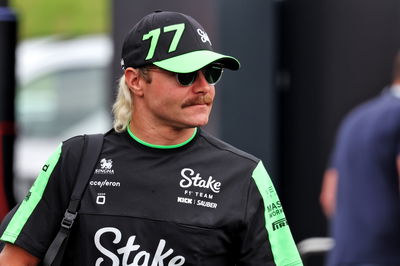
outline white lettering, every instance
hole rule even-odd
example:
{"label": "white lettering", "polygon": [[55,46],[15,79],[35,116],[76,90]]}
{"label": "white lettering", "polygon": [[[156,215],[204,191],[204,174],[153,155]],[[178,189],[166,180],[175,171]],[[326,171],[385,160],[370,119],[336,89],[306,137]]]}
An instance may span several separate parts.
{"label": "white lettering", "polygon": [[136,236],[130,236],[128,240],[125,247],[120,248],[116,251],[120,254],[123,254],[122,264],[124,265],[128,265],[128,260],[130,252],[138,250],[140,247],[140,245],[135,245],[133,244],[135,240]]}
{"label": "white lettering", "polygon": [[111,187],[119,187],[121,186],[120,182],[109,181],[106,179],[107,180],[99,181],[91,181],[88,183],[92,186],[97,186],[101,188],[104,186]]}
{"label": "white lettering", "polygon": [[[166,241],[164,239],[160,239],[155,253],[150,265],[151,254],[145,250],[139,251],[141,247],[139,244],[135,244],[136,236],[134,235],[128,238],[126,245],[116,250],[116,252],[122,256],[121,266],[182,266],[185,262],[185,258],[182,256],[175,256],[171,257],[168,262],[168,258],[173,254],[174,250],[171,248],[164,252],[164,249],[166,245]],[[114,236],[113,244],[119,244],[122,238],[122,234],[117,228],[111,227],[105,227],[97,231],[94,237],[94,241],[97,248],[101,253],[112,261],[112,266],[116,266],[120,265],[120,261],[118,256],[111,251],[105,248],[101,245],[100,241],[103,235],[107,233],[113,233],[115,237]],[[104,257],[98,257],[96,261],[95,265],[100,266],[104,261]],[[127,260],[130,258],[131,252],[140,251],[134,256],[131,263]]]}
{"label": "white lettering", "polygon": [[95,174],[108,174],[112,175],[114,174],[114,170],[112,169],[96,169],[95,172]]}
{"label": "white lettering", "polygon": [[185,175],[185,172],[189,171],[191,176],[192,174],[193,176],[194,172],[193,170],[188,168],[183,168],[181,172],[181,176],[183,177],[183,180],[180,181],[180,185],[182,188],[186,188],[191,186],[192,184],[192,180],[188,177]]}
{"label": "white lettering", "polygon": [[[134,258],[132,266],[144,266],[149,265],[150,254],[148,252],[144,251],[140,251]],[[139,265],[139,262],[142,257],[143,257],[143,263]]]}
{"label": "white lettering", "polygon": [[184,194],[187,195],[191,196],[193,192],[194,191],[190,191],[186,190],[185,189]]}
{"label": "white lettering", "polygon": [[199,200],[197,200],[197,204],[195,205],[200,206],[211,208],[215,208],[213,209],[217,208],[217,203],[205,201]]}
{"label": "white lettering", "polygon": [[200,173],[195,174],[194,170],[193,170],[189,168],[185,168],[181,170],[181,175],[183,179],[180,182],[180,186],[183,188],[187,188],[192,186],[206,188],[211,189],[214,193],[219,193],[221,184],[221,182],[216,182],[216,180],[214,180],[212,176],[209,176],[209,177],[207,181],[203,179],[200,175]]}
{"label": "white lettering", "polygon": [[[111,227],[104,227],[106,228],[99,229],[96,233],[94,237],[94,239],[95,245],[100,252],[112,260],[112,266],[118,266],[119,264],[119,260],[118,258],[115,254],[108,250],[103,247],[100,242],[100,239],[103,234],[108,232],[113,233],[114,233],[115,237],[113,241],[114,245],[120,242],[122,236],[120,231],[118,229]],[[95,265],[97,266],[101,265],[101,263],[105,260],[102,258],[98,258],[96,261]]]}
{"label": "white lettering", "polygon": [[192,204],[192,199],[188,198],[181,197],[177,197],[177,202],[183,203]]}
{"label": "white lettering", "polygon": [[195,192],[196,197],[200,197],[209,199],[213,199],[213,195],[211,194],[204,193],[200,192]]}
{"label": "white lettering", "polygon": [[184,264],[185,260],[183,256],[176,256],[172,258],[169,263],[168,266],[180,266]]}
{"label": "white lettering", "polygon": [[169,255],[173,253],[173,249],[169,249],[166,253],[162,254],[163,251],[165,246],[165,240],[161,239],[159,242],[154,258],[151,265],[152,266],[164,265],[163,262],[165,258],[169,256]]}

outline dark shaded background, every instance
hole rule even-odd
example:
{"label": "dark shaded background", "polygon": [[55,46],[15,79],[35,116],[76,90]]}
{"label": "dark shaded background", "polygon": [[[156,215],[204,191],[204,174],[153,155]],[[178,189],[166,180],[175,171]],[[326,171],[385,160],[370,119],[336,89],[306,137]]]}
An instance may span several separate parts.
{"label": "dark shaded background", "polygon": [[345,114],[357,104],[379,93],[391,80],[392,59],[400,45],[400,1],[396,0],[296,0],[276,1],[254,0],[250,1],[230,0],[192,2],[179,0],[167,1],[159,0],[147,2],[127,1],[113,1],[113,34],[116,54],[113,65],[115,81],[122,73],[119,68],[120,50],[125,33],[142,17],[155,9],[180,11],[191,15],[205,27],[216,50],[235,56],[242,62],[242,69],[238,72],[225,71],[223,80],[217,87],[217,103],[208,130],[234,145],[256,155],[263,160],[279,190],[296,242],[309,237],[326,235],[326,223],[319,206],[318,199],[323,170],[327,164],[338,124]]}

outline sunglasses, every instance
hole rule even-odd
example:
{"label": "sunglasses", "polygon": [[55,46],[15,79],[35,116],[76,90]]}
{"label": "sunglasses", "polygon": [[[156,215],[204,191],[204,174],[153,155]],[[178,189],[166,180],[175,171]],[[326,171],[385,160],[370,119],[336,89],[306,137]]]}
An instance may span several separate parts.
{"label": "sunglasses", "polygon": [[[215,85],[221,78],[223,71],[223,67],[217,64],[211,64],[199,70],[200,71],[202,72],[207,82],[211,85]],[[198,76],[198,71],[193,71],[195,72],[185,73],[176,73],[170,72],[174,74],[175,74],[177,80],[180,85],[185,86],[189,86],[194,83],[196,79]],[[156,68],[152,67],[148,69],[154,69]]]}
{"label": "sunglasses", "polygon": [[[211,64],[201,69],[201,70],[207,82],[211,85],[215,85],[221,78],[223,72],[223,68],[219,65]],[[198,76],[198,71],[193,71],[195,72],[185,73],[176,73],[176,78],[179,83],[183,86],[188,86],[194,83],[196,79]]]}

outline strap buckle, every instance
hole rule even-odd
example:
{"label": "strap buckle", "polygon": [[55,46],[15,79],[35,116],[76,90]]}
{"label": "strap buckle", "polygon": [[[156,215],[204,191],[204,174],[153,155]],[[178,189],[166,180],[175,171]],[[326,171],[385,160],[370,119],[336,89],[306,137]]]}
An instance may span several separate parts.
{"label": "strap buckle", "polygon": [[72,226],[77,215],[77,212],[73,213],[74,212],[71,212],[67,209],[64,215],[64,217],[62,221],[61,220],[61,225],[63,228],[70,229]]}

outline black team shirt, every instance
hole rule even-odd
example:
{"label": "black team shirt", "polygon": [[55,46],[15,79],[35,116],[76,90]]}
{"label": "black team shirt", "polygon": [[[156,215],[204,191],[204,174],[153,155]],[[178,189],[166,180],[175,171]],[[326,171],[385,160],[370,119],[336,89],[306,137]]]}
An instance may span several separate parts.
{"label": "black team shirt", "polygon": [[[137,139],[129,130],[122,133],[111,131],[106,134],[101,155],[83,197],[78,217],[74,225],[65,256],[64,265],[122,265],[161,266],[196,265],[219,266],[298,265],[302,264],[279,200],[269,176],[260,160],[221,141],[198,129],[188,142],[173,146],[154,146]],[[83,138],[79,136],[63,142],[46,163],[27,196],[8,216],[2,224],[1,240],[18,245],[37,257],[42,257],[58,230],[72,190]]]}

